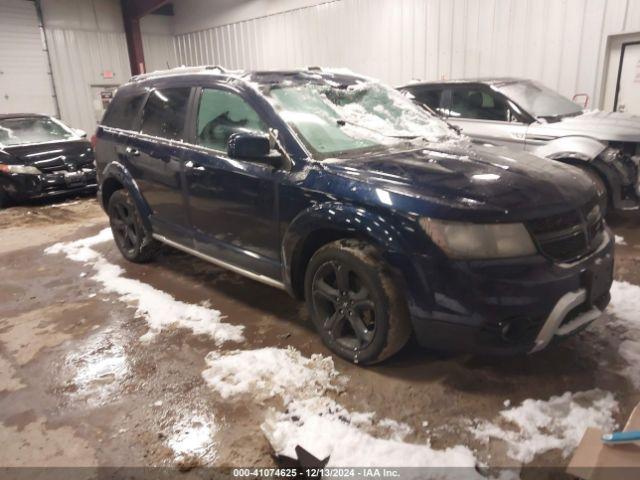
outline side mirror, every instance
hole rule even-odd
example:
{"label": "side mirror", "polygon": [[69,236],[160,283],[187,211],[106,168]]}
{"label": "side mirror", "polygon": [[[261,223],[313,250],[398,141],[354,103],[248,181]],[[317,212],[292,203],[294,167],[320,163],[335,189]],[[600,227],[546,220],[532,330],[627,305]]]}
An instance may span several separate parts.
{"label": "side mirror", "polygon": [[230,136],[227,143],[227,153],[229,157],[233,158],[256,161],[271,164],[275,166],[279,165],[280,155],[271,155],[271,143],[268,135],[255,132],[237,132]]}
{"label": "side mirror", "polygon": [[87,133],[83,130],[79,129],[74,129],[74,133],[78,136],[82,138],[86,138],[87,137]]}

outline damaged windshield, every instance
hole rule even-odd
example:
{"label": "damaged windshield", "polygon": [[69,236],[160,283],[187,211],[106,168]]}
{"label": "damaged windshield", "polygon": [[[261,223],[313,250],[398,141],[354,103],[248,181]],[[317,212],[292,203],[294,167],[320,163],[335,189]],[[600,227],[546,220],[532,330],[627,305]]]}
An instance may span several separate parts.
{"label": "damaged windshield", "polygon": [[14,145],[55,141],[68,139],[74,136],[72,132],[63,126],[58,122],[48,117],[16,117],[0,120],[0,144],[7,146]]}
{"label": "damaged windshield", "polygon": [[496,89],[515,102],[535,117],[548,119],[561,118],[565,116],[572,116],[582,113],[582,108],[578,105],[554,91],[536,82],[511,82],[500,85],[496,85]]}
{"label": "damaged windshield", "polygon": [[362,82],[349,85],[331,85],[327,83],[310,83],[271,87],[267,94],[272,99],[284,120],[294,128],[313,152],[321,157],[326,157],[354,150],[369,149],[392,145],[417,139],[423,139],[429,141],[440,141],[453,135],[445,123],[430,114],[396,91],[375,82]]}

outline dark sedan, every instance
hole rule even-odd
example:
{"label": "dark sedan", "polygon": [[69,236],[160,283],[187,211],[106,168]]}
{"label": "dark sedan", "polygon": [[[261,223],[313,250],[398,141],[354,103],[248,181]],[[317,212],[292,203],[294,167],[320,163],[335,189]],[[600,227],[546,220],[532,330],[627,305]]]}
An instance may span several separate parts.
{"label": "dark sedan", "polygon": [[58,120],[49,116],[34,114],[0,114],[0,208],[13,201],[47,197],[63,194],[90,192],[97,188],[93,149],[84,132],[68,127]]}

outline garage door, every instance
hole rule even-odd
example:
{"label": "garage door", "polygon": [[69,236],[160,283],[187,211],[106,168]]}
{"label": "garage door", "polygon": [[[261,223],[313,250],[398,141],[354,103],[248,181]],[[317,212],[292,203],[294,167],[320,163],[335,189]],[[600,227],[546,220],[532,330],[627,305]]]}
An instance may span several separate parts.
{"label": "garage door", "polygon": [[25,0],[0,0],[0,113],[30,112],[55,114],[55,105],[49,72],[47,56],[43,44],[34,2]]}

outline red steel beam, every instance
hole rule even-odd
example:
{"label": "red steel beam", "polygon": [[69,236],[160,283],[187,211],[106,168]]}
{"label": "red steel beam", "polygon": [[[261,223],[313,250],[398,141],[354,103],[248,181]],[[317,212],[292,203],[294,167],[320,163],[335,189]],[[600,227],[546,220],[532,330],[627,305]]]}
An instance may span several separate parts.
{"label": "red steel beam", "polygon": [[139,19],[125,17],[123,20],[124,24],[126,38],[130,64],[132,75],[137,75],[145,72],[145,64],[141,30],[140,29],[140,23]]}
{"label": "red steel beam", "polygon": [[141,30],[140,29],[140,19],[163,5],[169,2],[169,0],[121,0],[122,13],[129,56],[131,71],[134,76],[145,72],[145,64]]}

